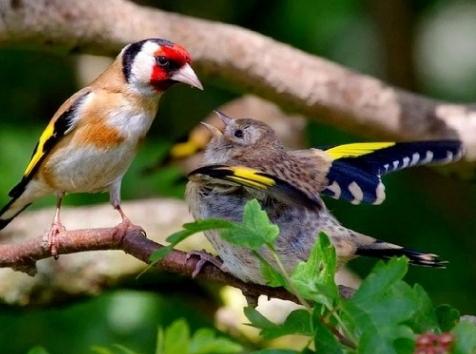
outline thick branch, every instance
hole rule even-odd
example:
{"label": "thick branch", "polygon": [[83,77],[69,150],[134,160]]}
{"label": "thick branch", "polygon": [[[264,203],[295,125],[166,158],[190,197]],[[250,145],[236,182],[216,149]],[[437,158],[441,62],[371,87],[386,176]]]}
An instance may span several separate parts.
{"label": "thick branch", "polygon": [[[121,250],[147,263],[152,253],[163,246],[147,238],[140,229],[132,228],[122,235],[114,228],[99,228],[68,231],[58,234],[59,254],[65,254],[96,250]],[[36,270],[36,261],[51,257],[50,251],[46,248],[42,236],[21,243],[0,245],[0,267],[11,267],[15,269],[25,271],[31,274]],[[210,264],[206,264],[196,278],[231,285],[242,290],[245,295],[256,298],[262,294],[272,297],[290,300],[295,300],[294,296],[281,288],[274,288],[243,282],[229,274],[222,271]],[[191,277],[198,261],[196,257],[187,258],[187,253],[176,250],[167,255],[163,260],[156,265],[159,269],[184,276]]]}
{"label": "thick branch", "polygon": [[63,0],[16,0],[0,2],[0,40],[1,44],[34,44],[43,47],[60,48],[70,52],[77,51],[101,54],[113,54],[126,43],[143,38],[157,36],[172,39],[190,48],[202,75],[212,79],[218,79],[230,86],[251,91],[282,106],[335,125],[358,134],[407,139],[458,137],[463,140],[468,150],[467,159],[476,162],[476,110],[474,106],[451,104],[436,101],[393,88],[376,79],[360,74],[248,30],[227,24],[197,19],[139,6],[124,0],[83,1]]}

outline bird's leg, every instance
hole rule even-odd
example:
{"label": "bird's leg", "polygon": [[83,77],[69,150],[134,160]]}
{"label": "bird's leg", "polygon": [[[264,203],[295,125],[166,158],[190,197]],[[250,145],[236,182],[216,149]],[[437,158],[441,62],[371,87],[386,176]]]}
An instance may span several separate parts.
{"label": "bird's leg", "polygon": [[209,253],[204,250],[200,251],[191,251],[187,253],[186,260],[187,260],[196,255],[199,259],[192,273],[192,278],[195,278],[206,264],[207,263],[211,263],[222,271],[227,272],[227,270],[222,260],[219,258]]}
{"label": "bird's leg", "polygon": [[119,180],[112,184],[110,188],[110,197],[111,203],[114,209],[118,211],[122,219],[121,223],[116,226],[116,230],[119,234],[123,236],[130,228],[135,228],[140,229],[145,235],[145,231],[140,226],[133,224],[123,211],[120,204],[121,204],[120,190],[121,186],[121,178]]}
{"label": "bird's leg", "polygon": [[52,224],[50,229],[45,237],[45,242],[52,256],[57,260],[59,256],[58,253],[59,243],[57,237],[58,234],[66,230],[62,224],[60,218],[60,211],[62,202],[64,195],[63,191],[59,193],[57,193],[56,208],[55,216]]}

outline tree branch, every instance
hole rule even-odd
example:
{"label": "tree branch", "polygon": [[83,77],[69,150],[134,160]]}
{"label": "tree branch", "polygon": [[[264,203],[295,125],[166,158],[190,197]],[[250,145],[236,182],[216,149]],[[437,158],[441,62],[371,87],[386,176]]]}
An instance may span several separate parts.
{"label": "tree branch", "polygon": [[111,55],[126,43],[148,37],[164,37],[181,43],[190,49],[203,76],[220,81],[227,86],[253,92],[284,107],[361,135],[401,139],[460,138],[466,146],[468,161],[476,162],[476,109],[474,105],[451,104],[430,99],[391,87],[376,79],[357,73],[254,32],[232,25],[197,19],[140,6],[124,0],[104,0],[99,2],[94,0],[13,0],[0,3],[0,41],[3,45],[26,44],[72,52],[83,52]]}
{"label": "tree branch", "polygon": [[[163,246],[147,238],[139,228],[132,228],[122,235],[114,228],[97,228],[66,231],[59,234],[57,239],[59,244],[59,254],[66,254],[96,250],[121,250],[146,263],[150,263],[149,258],[152,253]],[[45,246],[42,236],[21,243],[0,245],[0,267],[9,267],[26,272],[31,275],[35,274],[37,261],[51,256],[50,252]],[[211,264],[207,263],[196,278],[229,285],[239,288],[247,296],[256,298],[263,294],[272,297],[295,301],[295,297],[283,288],[272,288],[250,283],[245,283],[229,274],[222,271]],[[174,250],[155,266],[161,270],[178,274],[190,278],[199,260],[195,257],[187,258],[187,253],[182,251]]]}

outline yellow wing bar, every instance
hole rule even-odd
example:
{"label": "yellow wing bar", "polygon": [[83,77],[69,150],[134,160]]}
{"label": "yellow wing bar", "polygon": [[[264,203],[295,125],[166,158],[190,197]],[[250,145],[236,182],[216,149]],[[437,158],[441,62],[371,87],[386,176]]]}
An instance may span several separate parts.
{"label": "yellow wing bar", "polygon": [[44,146],[47,141],[54,135],[54,122],[50,122],[46,128],[41,135],[36,148],[29,163],[26,168],[25,173],[24,171],[24,176],[28,176],[44,154]]}
{"label": "yellow wing bar", "polygon": [[261,189],[265,189],[272,186],[276,185],[275,180],[270,177],[265,176],[259,173],[260,171],[250,168],[243,166],[231,166],[226,168],[230,170],[234,173],[228,176],[230,180],[249,185],[249,186]]}
{"label": "yellow wing bar", "polygon": [[366,143],[355,143],[340,145],[327,150],[326,151],[331,157],[334,160],[350,157],[357,157],[369,154],[378,150],[390,147],[395,145],[395,142],[370,142]]}
{"label": "yellow wing bar", "polygon": [[[243,166],[213,165],[208,165],[199,168],[193,171],[188,175],[191,180],[196,176],[205,176],[212,179],[207,181],[213,183],[221,180],[235,183],[239,185],[266,192],[268,194],[285,203],[302,206],[312,209],[318,209],[322,208],[322,204],[318,196],[310,194],[275,176],[270,175],[256,169]],[[201,181],[207,182],[206,179]]]}

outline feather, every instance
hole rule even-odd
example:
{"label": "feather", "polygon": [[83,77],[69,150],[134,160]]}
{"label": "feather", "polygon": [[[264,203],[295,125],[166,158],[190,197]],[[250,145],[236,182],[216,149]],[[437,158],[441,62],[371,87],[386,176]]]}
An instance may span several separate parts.
{"label": "feather", "polygon": [[286,203],[291,203],[297,205],[301,205],[313,209],[322,209],[321,201],[317,198],[313,198],[298,188],[283,180],[275,176],[262,172],[257,169],[241,166],[213,165],[208,165],[199,168],[189,173],[188,177],[192,179],[196,176],[206,176],[216,183],[220,183],[231,184],[237,186],[242,186],[265,192],[279,200]]}
{"label": "feather", "polygon": [[463,154],[461,142],[457,140],[442,140],[440,141],[406,142],[398,143],[387,142],[375,143],[358,143],[339,146],[326,150],[332,160],[332,164],[327,174],[327,184],[322,193],[337,199],[343,199],[355,204],[365,203],[378,204],[382,203],[385,198],[384,187],[381,181],[381,176],[396,171],[415,166],[431,164],[443,164],[458,160]]}
{"label": "feather", "polygon": [[75,114],[79,106],[90,92],[88,89],[86,92],[82,91],[78,92],[78,94],[72,97],[73,101],[57,118],[53,118],[41,135],[39,140],[34,149],[31,160],[27,166],[21,181],[9,192],[9,197],[16,199],[23,193],[27,184],[34,176],[48,154],[61,139],[71,131],[73,131]]}

